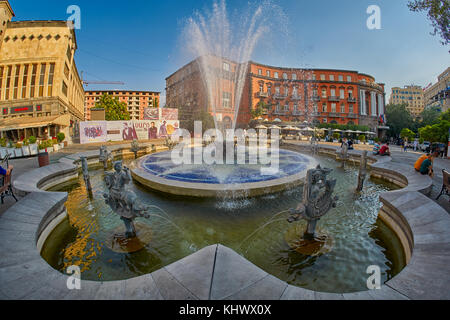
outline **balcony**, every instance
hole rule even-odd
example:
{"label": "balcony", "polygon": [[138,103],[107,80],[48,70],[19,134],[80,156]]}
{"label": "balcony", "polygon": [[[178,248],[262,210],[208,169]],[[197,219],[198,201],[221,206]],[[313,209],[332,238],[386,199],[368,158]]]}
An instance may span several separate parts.
{"label": "balcony", "polygon": [[356,103],[356,98],[354,97],[349,97],[348,100],[349,103]]}
{"label": "balcony", "polygon": [[330,102],[339,102],[340,100],[340,98],[336,96],[329,96],[328,99]]}
{"label": "balcony", "polygon": [[255,94],[255,98],[267,98],[269,97],[269,93],[265,92],[258,92],[256,93]]}
{"label": "balcony", "polygon": [[277,99],[282,100],[287,98],[288,96],[285,94],[276,94],[278,93],[274,94],[274,98]]}
{"label": "balcony", "polygon": [[272,113],[275,115],[286,115],[287,113],[283,110],[276,110]]}
{"label": "balcony", "polygon": [[321,98],[318,96],[313,96],[312,99],[313,102],[320,102]]}
{"label": "balcony", "polygon": [[353,119],[357,119],[359,116],[358,115],[353,113],[349,113],[348,115],[347,113],[347,118]]}
{"label": "balcony", "polygon": [[291,100],[301,100],[302,99],[301,96],[296,95],[292,95],[291,98]]}
{"label": "balcony", "polygon": [[332,117],[337,118],[335,117],[340,117],[340,114],[335,112],[330,112],[329,115],[329,117]]}
{"label": "balcony", "polygon": [[295,116],[301,116],[305,115],[305,113],[300,111],[293,111],[292,115]]}

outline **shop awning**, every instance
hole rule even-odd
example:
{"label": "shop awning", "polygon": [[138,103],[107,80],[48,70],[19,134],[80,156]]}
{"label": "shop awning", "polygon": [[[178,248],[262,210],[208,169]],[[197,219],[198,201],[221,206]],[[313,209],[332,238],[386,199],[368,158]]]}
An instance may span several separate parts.
{"label": "shop awning", "polygon": [[70,126],[70,114],[60,116],[44,117],[22,117],[6,119],[0,121],[0,131],[8,131],[22,129],[35,128],[46,127],[52,125],[57,125],[61,126],[66,127]]}

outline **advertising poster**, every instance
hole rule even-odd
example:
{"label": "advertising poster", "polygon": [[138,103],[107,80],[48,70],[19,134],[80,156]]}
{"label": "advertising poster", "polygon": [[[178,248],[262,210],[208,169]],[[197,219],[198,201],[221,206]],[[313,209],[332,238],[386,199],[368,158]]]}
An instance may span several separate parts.
{"label": "advertising poster", "polygon": [[90,122],[80,122],[80,143],[83,144],[91,143],[106,142],[107,140],[107,121],[92,121]]}
{"label": "advertising poster", "polygon": [[159,109],[157,108],[145,108],[144,111],[144,120],[159,120]]}
{"label": "advertising poster", "polygon": [[178,109],[174,108],[162,108],[162,116],[161,120],[164,121],[171,121],[178,120]]}

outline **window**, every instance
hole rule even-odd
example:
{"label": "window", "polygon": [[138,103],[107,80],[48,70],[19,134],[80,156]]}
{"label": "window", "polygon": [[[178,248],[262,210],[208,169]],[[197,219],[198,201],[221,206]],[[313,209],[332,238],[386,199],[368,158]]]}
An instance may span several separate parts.
{"label": "window", "polygon": [[26,98],[27,94],[27,85],[28,75],[29,65],[25,65],[24,68],[24,72],[22,84],[22,97],[23,99]]}
{"label": "window", "polygon": [[327,104],[325,103],[323,104],[322,105],[322,112],[327,112]]}
{"label": "window", "polygon": [[283,79],[287,80],[288,78],[288,77],[287,73],[283,73]]}
{"label": "window", "polygon": [[348,90],[349,98],[353,98],[353,90],[351,89]]}
{"label": "window", "polygon": [[279,102],[276,107],[276,113],[279,113],[281,109],[281,106]]}
{"label": "window", "polygon": [[334,81],[334,75],[329,75],[329,79],[330,81]]}
{"label": "window", "polygon": [[223,65],[223,70],[226,71],[230,71],[230,65],[228,63],[224,62]]}
{"label": "window", "polygon": [[271,75],[270,71],[266,71],[266,73],[267,77],[271,77]]}
{"label": "window", "polygon": [[298,97],[298,89],[299,88],[295,87],[293,89],[293,94],[291,94],[295,97]]}
{"label": "window", "polygon": [[275,87],[275,93],[276,95],[280,95],[280,87]]}
{"label": "window", "polygon": [[31,85],[30,88],[30,97],[33,98],[34,98],[35,94],[35,90],[37,75],[37,64],[33,64],[32,69]]}
{"label": "window", "polygon": [[312,80],[316,80],[316,75],[314,74],[312,74]]}
{"label": "window", "polygon": [[284,111],[285,113],[289,113],[289,105],[285,105],[284,107]]}
{"label": "window", "polygon": [[324,81],[325,80],[325,76],[326,75],[322,74],[320,75],[320,79]]}
{"label": "window", "polygon": [[343,113],[345,113],[345,104],[341,104],[341,108],[340,112]]}
{"label": "window", "polygon": [[270,96],[272,94],[270,85],[268,88],[268,95]]}
{"label": "window", "polygon": [[327,89],[326,88],[322,88],[322,98],[327,98]]}
{"label": "window", "polygon": [[20,65],[16,65],[15,71],[14,88],[14,99],[17,99],[18,97],[19,78],[20,74]]}
{"label": "window", "polygon": [[331,91],[331,96],[334,97],[336,96],[336,89],[332,88]]}
{"label": "window", "polygon": [[293,108],[293,110],[294,114],[298,114],[299,113],[298,110],[298,106],[296,103]]}
{"label": "window", "polygon": [[62,91],[65,96],[67,96],[68,92],[68,88],[65,82],[63,80],[62,85]]}
{"label": "window", "polygon": [[292,74],[292,80],[297,80],[297,74]]}
{"label": "window", "polygon": [[44,79],[45,81],[46,64],[41,64],[41,69],[39,81],[39,97],[43,97],[44,93],[44,86],[45,84]]}
{"label": "window", "polygon": [[260,93],[263,93],[264,91],[264,85],[262,84],[259,85],[260,91]]}
{"label": "window", "polygon": [[313,97],[318,97],[318,90],[317,89],[313,89]]}
{"label": "window", "polygon": [[2,100],[2,93],[3,81],[3,77],[4,67],[0,67],[0,100]]}
{"label": "window", "polygon": [[354,113],[354,108],[353,104],[349,104],[349,113]]}
{"label": "window", "polygon": [[5,100],[9,100],[10,96],[9,94],[10,92],[11,77],[12,71],[12,66],[8,66],[6,82],[6,91]]}
{"label": "window", "polygon": [[287,96],[289,95],[289,89],[286,85],[284,88],[284,95]]}
{"label": "window", "polygon": [[274,75],[274,77],[278,79],[279,75],[278,72],[275,72]]}
{"label": "window", "polygon": [[313,111],[314,113],[318,113],[318,104],[316,103],[314,103],[313,107]]}
{"label": "window", "polygon": [[226,108],[231,108],[231,93],[227,92],[223,92],[223,107]]}
{"label": "window", "polygon": [[69,46],[66,53],[67,54],[67,58],[68,58],[70,64],[72,58],[72,54],[70,46]]}
{"label": "window", "polygon": [[258,75],[262,75],[262,69],[258,69]]}
{"label": "window", "polygon": [[339,79],[340,82],[343,82],[343,75],[339,75],[338,79]]}
{"label": "window", "polygon": [[344,89],[340,89],[340,99],[345,99],[345,90]]}
{"label": "window", "polygon": [[55,68],[55,63],[51,63],[50,66],[48,81],[48,96],[51,97],[53,92],[52,93],[53,85],[54,72]]}
{"label": "window", "polygon": [[352,82],[352,77],[351,76],[347,76],[347,82]]}
{"label": "window", "polygon": [[332,113],[336,113],[336,103],[332,103],[331,106],[331,111]]}

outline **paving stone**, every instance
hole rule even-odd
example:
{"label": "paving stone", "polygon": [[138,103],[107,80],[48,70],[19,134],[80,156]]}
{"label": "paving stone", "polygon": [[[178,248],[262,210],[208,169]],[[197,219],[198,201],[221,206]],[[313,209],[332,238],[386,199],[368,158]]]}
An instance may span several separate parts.
{"label": "paving stone", "polygon": [[164,268],[161,269],[151,274],[157,286],[162,297],[166,300],[198,300],[196,296],[185,288]]}
{"label": "paving stone", "polygon": [[20,278],[25,274],[31,274],[39,272],[43,270],[48,270],[48,265],[46,265],[46,262],[43,262],[42,258],[38,257],[33,260],[28,261],[17,264],[6,266],[0,268],[0,282],[8,282],[16,280]]}
{"label": "paving stone", "polygon": [[220,300],[234,294],[267,276],[267,273],[256,266],[229,248],[219,245],[217,251],[216,260],[211,291],[211,299],[216,300]]}
{"label": "paving stone", "polygon": [[140,277],[127,280],[126,281],[124,295],[124,300],[162,300],[163,298],[160,293],[152,276],[150,275],[145,275]]}
{"label": "paving stone", "polygon": [[213,245],[202,249],[199,251],[164,268],[173,276],[186,288],[191,292],[195,294],[198,299],[205,300],[209,299],[210,293],[211,283],[216,255],[217,245]]}
{"label": "paving stone", "polygon": [[101,283],[100,287],[94,299],[97,300],[124,300],[125,286],[126,281],[113,281],[111,282],[105,282]]}
{"label": "paving stone", "polygon": [[269,275],[244,289],[226,298],[228,300],[279,300],[284,292],[288,285],[288,284],[271,275]]}
{"label": "paving stone", "polygon": [[344,298],[343,294],[332,293],[316,292],[314,294],[316,300],[344,300]]}
{"label": "paving stone", "polygon": [[280,299],[283,300],[315,300],[315,298],[314,291],[309,290],[294,286],[290,285],[288,285],[281,297]]}
{"label": "paving stone", "polygon": [[[81,286],[80,290],[74,289],[72,290],[66,289],[70,292],[62,299],[67,300],[94,300],[97,294],[97,293],[100,289],[102,284],[101,282],[89,281],[82,280],[81,282]],[[68,276],[67,278],[66,276],[66,284],[67,282]]]}

